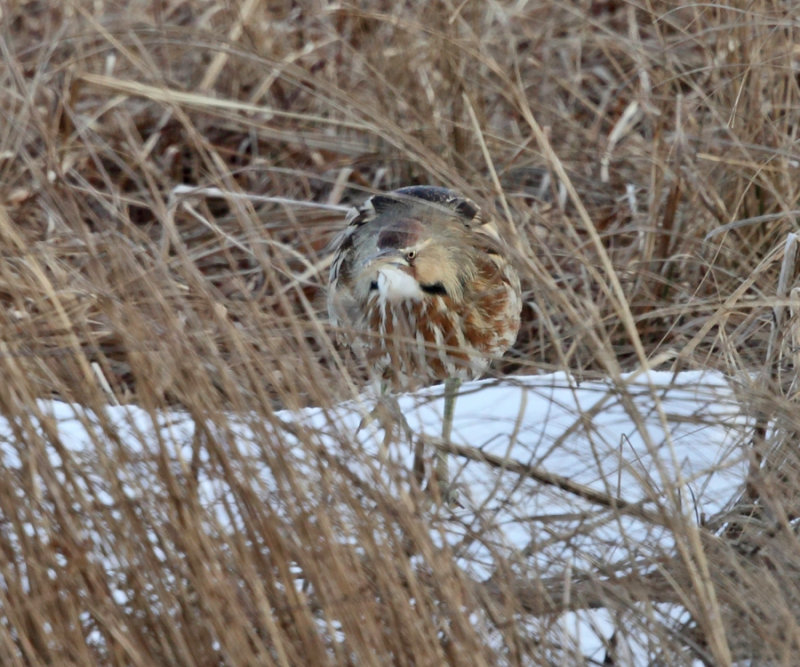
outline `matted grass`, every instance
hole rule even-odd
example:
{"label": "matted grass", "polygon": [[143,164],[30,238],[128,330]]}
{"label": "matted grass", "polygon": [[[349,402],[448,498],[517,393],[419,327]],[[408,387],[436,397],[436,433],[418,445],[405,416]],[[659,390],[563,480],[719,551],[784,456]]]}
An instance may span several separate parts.
{"label": "matted grass", "polygon": [[[559,613],[567,609],[607,607],[621,629],[638,616],[652,661],[722,664],[736,658],[791,665],[799,647],[796,442],[798,419],[790,299],[797,271],[784,257],[787,234],[796,231],[800,177],[800,30],[797,3],[761,0],[733,5],[650,2],[280,2],[0,0],[0,407],[11,428],[5,444],[21,456],[19,467],[0,470],[0,645],[9,664],[445,664],[530,664],[579,658],[565,646]],[[292,445],[274,434],[280,409],[333,405],[364,390],[364,375],[345,351],[336,348],[323,311],[328,242],[343,223],[342,208],[375,191],[426,182],[460,189],[492,213],[511,246],[525,292],[524,324],[515,349],[495,367],[499,376],[561,371],[618,381],[623,372],[642,367],[721,370],[733,380],[756,427],[740,445],[753,464],[747,487],[725,522],[673,525],[678,551],[653,558],[625,579],[598,568],[583,597],[564,594],[564,581],[523,581],[510,558],[506,574],[479,588],[432,535],[438,515],[420,499],[385,497],[335,464],[328,488],[306,488],[292,462]],[[178,466],[166,446],[153,445],[150,461],[158,484],[132,498],[115,473],[132,456],[114,424],[98,416],[94,456],[80,463],[65,448],[59,465],[46,453],[63,444],[40,399],[52,396],[102,415],[106,404],[136,404],[156,421],[170,407],[214,428],[195,433],[189,462]],[[234,414],[263,425],[268,464],[281,481],[268,495],[224,436]],[[196,470],[205,466],[227,482],[238,504],[228,525],[198,500]],[[658,619],[660,603],[684,605],[683,626]],[[326,457],[314,436],[295,429],[312,454]],[[626,664],[615,638],[608,637],[608,658]],[[124,601],[110,594],[127,581]]]}

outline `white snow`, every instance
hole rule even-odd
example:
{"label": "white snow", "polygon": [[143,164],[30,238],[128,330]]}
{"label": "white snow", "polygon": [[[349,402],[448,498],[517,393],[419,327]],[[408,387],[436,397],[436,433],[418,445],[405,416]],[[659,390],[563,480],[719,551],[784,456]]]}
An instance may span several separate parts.
{"label": "white snow", "polygon": [[[492,576],[499,553],[509,564],[517,560],[541,574],[564,571],[567,562],[575,573],[592,571],[598,563],[618,562],[670,547],[671,533],[661,525],[613,511],[536,478],[537,471],[553,474],[654,513],[681,511],[692,520],[722,511],[736,496],[745,478],[744,419],[727,379],[717,372],[653,372],[631,377],[624,391],[605,381],[578,383],[565,373],[464,383],[457,398],[452,443],[529,467],[529,475],[460,456],[450,455],[451,475],[458,488],[461,506],[443,510],[443,520],[436,522],[436,540],[447,540],[464,570],[478,581]],[[157,479],[156,454],[165,452],[177,475],[189,475],[191,466],[199,464],[202,502],[217,509],[215,519],[222,527],[237,520],[221,503],[233,480],[203,474],[208,453],[191,447],[198,425],[181,412],[152,414],[133,406],[108,407],[103,416],[84,411],[81,407],[55,401],[39,401],[37,409],[57,432],[60,448],[49,435],[41,440],[53,467],[62,472],[80,465],[86,477],[76,483],[96,483],[95,498],[111,500],[91,473],[93,460],[108,465],[111,456],[126,496],[143,499]],[[315,409],[279,413],[273,425],[247,415],[232,416],[222,441],[250,464],[236,468],[237,483],[248,484],[265,497],[274,492],[275,482],[270,450],[276,438],[287,443],[305,482],[312,488],[319,478],[320,464],[281,423],[305,427],[336,460],[345,461],[355,475],[393,493],[404,493],[410,474],[388,475],[388,470],[410,470],[414,453],[402,439],[383,451],[383,432],[377,422],[358,431],[359,423],[374,404],[368,398],[329,410]],[[440,435],[443,403],[441,386],[399,397],[399,404],[414,434]],[[562,631],[580,643],[582,652],[603,659],[596,629],[608,630],[613,626],[604,611],[563,614]],[[11,423],[0,420],[0,463],[23,472],[32,455],[28,445],[17,444]],[[112,422],[121,440],[111,444],[100,426],[101,418]],[[480,529],[482,539],[470,539],[472,529]],[[358,449],[365,457],[347,455]],[[31,418],[47,432],[34,414]]]}

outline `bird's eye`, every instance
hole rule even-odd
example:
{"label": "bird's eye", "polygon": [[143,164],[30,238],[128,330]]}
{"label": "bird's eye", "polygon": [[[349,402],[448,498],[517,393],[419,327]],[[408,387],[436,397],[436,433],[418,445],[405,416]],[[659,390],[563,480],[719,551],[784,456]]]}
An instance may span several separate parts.
{"label": "bird's eye", "polygon": [[408,250],[405,255],[407,260],[409,262],[414,260],[417,255],[417,251],[415,250]]}

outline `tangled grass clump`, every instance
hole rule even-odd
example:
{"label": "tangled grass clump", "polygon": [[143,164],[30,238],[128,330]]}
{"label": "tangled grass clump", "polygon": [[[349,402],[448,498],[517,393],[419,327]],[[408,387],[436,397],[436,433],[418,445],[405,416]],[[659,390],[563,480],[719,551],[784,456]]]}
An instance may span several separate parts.
{"label": "tangled grass clump", "polygon": [[[800,644],[797,542],[795,324],[797,271],[791,257],[798,210],[798,25],[790,3],[755,0],[745,7],[673,2],[431,2],[418,9],[394,2],[144,2],[6,0],[0,3],[0,353],[3,469],[0,473],[0,648],[10,663],[149,664],[491,664],[590,660],[554,620],[567,611],[604,607],[617,631],[604,639],[608,659],[624,665],[625,643],[637,643],[655,664],[755,662],[784,665]],[[376,191],[420,182],[457,188],[489,209],[511,242],[524,293],[523,327],[513,352],[495,368],[499,376],[566,370],[578,378],[609,377],[624,395],[623,373],[640,367],[719,370],[735,384],[753,427],[740,442],[752,472],[726,520],[686,522],[665,510],[677,547],[618,576],[602,569],[565,591],[569,576],[543,577],[532,554],[495,553],[502,566],[479,587],[435,537],[437,522],[420,498],[383,496],[328,453],[315,433],[287,423],[281,410],[331,406],[360,394],[364,376],[334,340],[323,314],[328,242],[343,223],[342,209]],[[234,443],[232,415],[246,416],[276,483],[269,488]],[[76,455],[44,398],[66,402],[92,438],[90,450]],[[196,425],[178,452],[151,433],[169,409]],[[109,405],[133,405],[153,423],[132,423],[126,436],[106,412]],[[323,488],[305,484],[296,459],[300,450],[330,473]],[[225,512],[202,504],[201,475],[225,485]],[[635,642],[625,622],[643,608]]]}

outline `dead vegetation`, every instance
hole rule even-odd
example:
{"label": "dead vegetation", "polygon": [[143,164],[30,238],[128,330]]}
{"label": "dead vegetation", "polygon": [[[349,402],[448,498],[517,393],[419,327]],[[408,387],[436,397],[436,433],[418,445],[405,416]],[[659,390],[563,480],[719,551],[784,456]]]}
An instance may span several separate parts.
{"label": "dead vegetation", "polygon": [[[605,656],[584,656],[558,622],[563,611],[606,608],[617,630],[605,638],[607,664],[626,664],[625,646],[635,632],[653,664],[793,663],[800,644],[797,511],[796,272],[786,240],[798,228],[800,32],[796,3],[764,0],[728,5],[605,1],[460,2],[145,2],[0,0],[0,355],[4,466],[0,475],[0,648],[8,664],[598,664]],[[435,536],[441,517],[423,510],[422,491],[392,497],[330,456],[318,434],[285,422],[278,409],[333,405],[360,392],[364,378],[332,340],[323,312],[327,244],[349,205],[371,192],[416,183],[442,184],[462,190],[492,212],[511,243],[526,292],[523,331],[499,374],[568,370],[580,378],[611,377],[634,368],[717,369],[731,377],[754,427],[742,436],[741,455],[752,462],[747,486],[726,516],[691,524],[660,504],[677,546],[621,569],[552,577],[496,544],[492,578],[476,582]],[[93,434],[92,452],[73,453],[43,398],[66,400]],[[198,425],[180,454],[150,432],[170,407]],[[230,414],[243,417],[261,444],[258,466],[231,445]],[[110,404],[136,404],[150,420],[124,435],[103,411]],[[295,442],[327,472],[320,487],[304,482]],[[206,506],[198,489],[201,477],[226,486],[218,507]],[[624,510],[612,501],[594,509],[611,517]]]}

